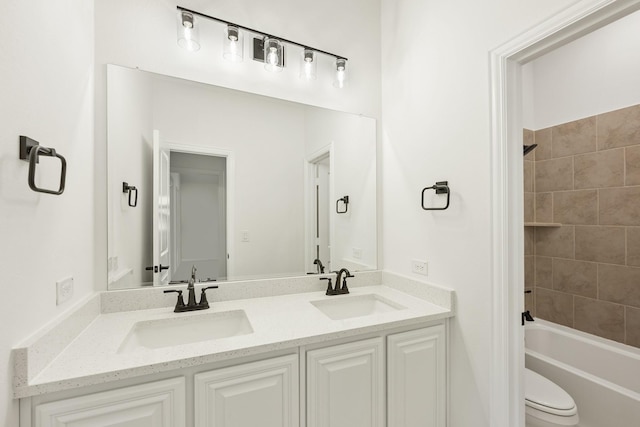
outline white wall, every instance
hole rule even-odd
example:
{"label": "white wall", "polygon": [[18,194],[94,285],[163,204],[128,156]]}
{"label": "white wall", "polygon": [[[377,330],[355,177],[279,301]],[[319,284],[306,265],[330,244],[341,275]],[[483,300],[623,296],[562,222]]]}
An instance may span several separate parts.
{"label": "white wall", "polygon": [[[128,287],[133,284],[153,283],[153,275],[151,271],[146,271],[144,267],[153,265],[153,254],[151,249],[153,244],[152,223],[153,181],[152,177],[153,139],[152,81],[145,75],[117,67],[110,68],[108,85],[113,96],[109,97],[108,112],[110,117],[123,117],[127,119],[118,121],[113,120],[108,123],[108,132],[110,140],[119,142],[110,145],[107,162],[111,181],[108,193],[109,222],[108,227],[110,231],[108,239],[109,260],[116,261],[109,266],[110,279],[119,277],[124,271],[131,271],[124,279],[120,279],[117,287]],[[128,205],[129,196],[122,191],[123,181],[137,188],[138,194],[138,202],[135,208]],[[116,285],[110,281],[109,286]]]}
{"label": "white wall", "polygon": [[523,106],[524,128],[537,130],[634,105],[640,103],[640,12],[636,12],[532,61],[524,66],[523,84],[528,88]]}
{"label": "white wall", "polygon": [[[94,198],[105,196],[94,192],[94,153],[93,140],[94,94],[93,58],[94,48],[93,25],[93,2],[81,0],[50,1],[46,0],[4,0],[0,17],[0,167],[0,269],[4,301],[0,316],[0,425],[14,427],[18,425],[18,404],[12,397],[12,383],[13,367],[10,360],[10,348],[94,290],[94,229],[105,225],[94,223]],[[27,185],[27,163],[18,159],[18,135],[26,135],[56,149],[68,160],[67,188],[62,196],[34,193]],[[56,307],[55,281],[68,276],[74,276],[75,291],[73,301]],[[57,187],[55,172],[44,173],[49,159],[43,159],[41,186]]]}
{"label": "white wall", "polygon": [[[452,319],[450,333],[451,389],[451,427],[488,427],[490,383],[491,341],[491,309],[492,297],[490,245],[490,104],[489,51],[574,2],[570,0],[477,1],[473,0],[446,1],[428,0],[382,0],[382,15],[383,195],[383,257],[385,270],[407,275],[419,280],[425,278],[411,273],[411,258],[429,261],[429,281],[456,289],[458,314]],[[448,180],[452,192],[450,209],[444,211],[427,212],[420,207],[420,191],[440,180]]]}

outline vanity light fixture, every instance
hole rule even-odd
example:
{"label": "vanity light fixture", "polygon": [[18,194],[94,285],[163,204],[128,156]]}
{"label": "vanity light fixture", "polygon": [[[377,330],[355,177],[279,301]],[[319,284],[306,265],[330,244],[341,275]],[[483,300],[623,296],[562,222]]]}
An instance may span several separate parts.
{"label": "vanity light fixture", "polygon": [[301,54],[300,77],[307,80],[315,80],[317,76],[317,67],[316,52],[310,49],[305,48]]}
{"label": "vanity light fixture", "polygon": [[317,76],[318,53],[335,58],[335,66],[336,74],[334,85],[339,88],[343,88],[347,81],[346,68],[347,58],[289,40],[250,28],[179,6],[177,6],[178,14],[178,45],[193,52],[200,48],[196,17],[204,18],[226,24],[223,43],[223,57],[228,60],[238,62],[243,61],[244,41],[243,32],[248,32],[261,36],[253,40],[253,59],[265,63],[264,68],[269,71],[280,72],[285,66],[285,53],[284,44],[296,46],[302,49],[300,65],[300,77],[309,80],[315,80]]}
{"label": "vanity light fixture", "polygon": [[200,49],[198,29],[196,25],[196,19],[193,13],[178,9],[177,20],[178,45],[190,51],[196,51]]}
{"label": "vanity light fixture", "polygon": [[237,26],[233,25],[227,25],[223,42],[223,55],[224,59],[234,62],[243,62],[244,42],[243,34]]}
{"label": "vanity light fixture", "polygon": [[337,58],[335,63],[336,69],[336,73],[334,82],[334,86],[341,89],[344,88],[347,82],[347,58]]}

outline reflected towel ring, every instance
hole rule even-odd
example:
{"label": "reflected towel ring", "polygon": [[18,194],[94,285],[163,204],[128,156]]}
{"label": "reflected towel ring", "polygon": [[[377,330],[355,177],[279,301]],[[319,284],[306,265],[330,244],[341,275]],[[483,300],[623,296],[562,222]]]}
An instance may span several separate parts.
{"label": "reflected towel ring", "polygon": [[[20,151],[19,158],[23,160],[28,161],[29,165],[28,180],[28,185],[33,191],[47,194],[60,195],[64,192],[66,180],[66,159],[61,155],[57,153],[55,149],[41,146],[37,141],[25,136],[19,136],[19,143]],[[41,155],[49,157],[55,157],[59,159],[61,163],[61,173],[58,191],[38,187],[35,183],[36,168]]]}
{"label": "reflected towel ring", "polygon": [[[349,196],[344,196],[336,201],[336,213],[339,214],[343,214],[348,212]],[[340,210],[339,207],[339,203],[342,202],[344,203],[344,210]]]}
{"label": "reflected towel ring", "polygon": [[[136,187],[134,186],[129,185],[127,182],[123,182],[123,193],[128,193],[128,205],[131,207],[135,207],[137,206],[138,196],[138,191]],[[132,195],[135,194],[135,196],[133,202],[132,201]]]}

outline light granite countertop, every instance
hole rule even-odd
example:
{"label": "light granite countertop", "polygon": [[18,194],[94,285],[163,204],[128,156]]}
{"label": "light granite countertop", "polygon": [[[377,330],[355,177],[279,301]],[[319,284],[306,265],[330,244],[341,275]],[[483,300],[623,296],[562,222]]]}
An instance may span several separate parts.
{"label": "light granite countertop", "polygon": [[[322,342],[447,318],[453,316],[453,308],[434,304],[421,296],[411,296],[407,288],[376,285],[353,287],[349,295],[327,296],[322,292],[307,292],[284,295],[213,302],[209,310],[174,314],[173,307],[106,313],[97,314],[50,362],[36,373],[17,375],[14,384],[14,397],[24,397],[103,383],[225,360]],[[120,351],[122,344],[136,323],[166,319],[181,319],[198,316],[209,316],[239,310],[244,310],[254,333],[155,349],[141,348],[126,352]],[[404,307],[393,311],[339,320],[331,320],[310,302],[311,301],[345,299],[372,294]]]}

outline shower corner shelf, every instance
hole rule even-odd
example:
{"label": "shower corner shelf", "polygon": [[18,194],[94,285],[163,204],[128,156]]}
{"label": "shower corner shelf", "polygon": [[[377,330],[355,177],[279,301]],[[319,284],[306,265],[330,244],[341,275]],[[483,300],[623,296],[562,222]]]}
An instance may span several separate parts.
{"label": "shower corner shelf", "polygon": [[557,223],[537,222],[525,222],[524,225],[526,227],[561,227],[562,225],[561,223]]}

